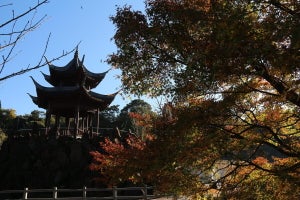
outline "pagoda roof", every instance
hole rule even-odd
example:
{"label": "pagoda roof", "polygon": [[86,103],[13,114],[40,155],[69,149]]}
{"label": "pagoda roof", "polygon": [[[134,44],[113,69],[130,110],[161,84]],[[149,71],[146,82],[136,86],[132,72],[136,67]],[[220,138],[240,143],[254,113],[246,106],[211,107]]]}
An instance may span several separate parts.
{"label": "pagoda roof", "polygon": [[101,111],[107,108],[111,103],[114,99],[118,92],[113,94],[108,95],[104,95],[96,93],[86,89],[85,85],[69,86],[45,87],[39,84],[31,77],[36,87],[37,97],[30,95],[33,102],[41,108],[50,109],[51,113],[62,116],[69,117],[74,117],[75,110],[79,105],[79,110],[82,116],[83,115],[90,112],[94,112],[98,109]]}
{"label": "pagoda roof", "polygon": [[94,73],[90,71],[85,67],[83,63],[84,59],[84,55],[81,61],[78,56],[78,50],[76,50],[73,59],[66,65],[62,67],[57,66],[50,63],[48,63],[50,75],[43,74],[46,81],[53,86],[73,86],[84,81],[84,84],[86,87],[91,89],[96,87],[105,77],[108,71],[101,73]]}

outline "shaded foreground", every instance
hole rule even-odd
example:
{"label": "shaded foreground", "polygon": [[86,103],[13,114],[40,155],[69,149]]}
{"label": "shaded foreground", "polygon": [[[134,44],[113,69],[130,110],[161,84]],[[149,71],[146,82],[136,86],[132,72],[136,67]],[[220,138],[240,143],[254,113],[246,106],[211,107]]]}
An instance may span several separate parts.
{"label": "shaded foreground", "polygon": [[98,186],[102,187],[106,185],[97,185],[94,180],[99,175],[90,171],[88,167],[90,163],[91,159],[89,152],[93,150],[101,151],[99,148],[99,142],[104,138],[99,136],[98,137],[77,139],[69,137],[49,138],[39,137],[8,138],[2,145],[0,152],[0,190],[11,189],[24,189],[24,187],[35,188],[52,188],[55,186],[65,188],[82,188],[82,186],[93,187]]}

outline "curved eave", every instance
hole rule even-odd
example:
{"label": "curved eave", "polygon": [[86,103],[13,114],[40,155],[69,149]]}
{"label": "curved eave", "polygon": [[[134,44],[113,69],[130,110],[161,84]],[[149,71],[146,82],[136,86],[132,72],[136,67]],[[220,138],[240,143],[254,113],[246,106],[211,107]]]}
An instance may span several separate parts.
{"label": "curved eave", "polygon": [[99,108],[105,109],[107,107],[111,104],[115,97],[118,93],[118,92],[113,94],[107,95],[100,94],[90,91],[86,94],[88,94],[88,96],[91,100],[96,102],[100,104]]}
{"label": "curved eave", "polygon": [[49,84],[53,86],[57,86],[57,84],[52,80],[51,76],[48,75],[43,73],[44,72],[41,72],[44,77],[44,78]]}
{"label": "curved eave", "polygon": [[76,51],[73,58],[68,64],[63,67],[59,67],[51,64],[50,62],[48,65],[49,67],[50,77],[46,77],[44,74],[46,80],[52,85],[55,86],[62,85],[60,84],[66,85],[70,85],[77,82],[77,80],[79,84],[83,79],[84,76],[85,78],[85,84],[84,84],[87,88],[92,89],[96,87],[105,77],[106,75],[110,70],[110,69],[105,72],[99,73],[94,73],[90,71],[85,67],[83,63],[84,61],[84,55],[81,61],[78,56],[78,50],[76,50]]}
{"label": "curved eave", "polygon": [[33,102],[34,103],[37,105],[38,105],[38,98],[34,96],[30,95],[32,94],[26,93],[29,95]]}
{"label": "curved eave", "polygon": [[47,88],[41,85],[36,81],[35,80],[31,75],[30,77],[34,83],[37,89],[38,88]]}
{"label": "curved eave", "polygon": [[39,84],[31,77],[36,87],[37,97],[34,97],[30,95],[33,101],[37,105],[42,108],[47,109],[50,104],[55,107],[55,105],[60,106],[56,109],[62,109],[61,105],[64,107],[74,108],[78,104],[81,108],[81,109],[86,111],[91,110],[98,109],[103,110],[107,108],[111,104],[118,92],[113,94],[107,95],[100,94],[90,91],[88,91],[85,87],[81,86],[61,87],[45,87]]}
{"label": "curved eave", "polygon": [[91,79],[97,80],[101,80],[99,81],[103,80],[106,75],[110,70],[110,69],[104,72],[100,73],[94,73],[90,71],[83,65],[83,68],[88,78],[89,77]]}
{"label": "curved eave", "polygon": [[49,70],[51,77],[52,75],[56,75],[59,74],[57,75],[63,74],[74,73],[76,70],[76,66],[74,66],[73,62],[75,61],[71,60],[66,66],[62,67],[57,66],[53,65],[49,65]]}
{"label": "curved eave", "polygon": [[59,74],[57,75],[66,74],[77,72],[76,71],[80,66],[82,64],[78,57],[78,53],[75,52],[75,54],[72,60],[66,65],[62,67],[57,66],[50,64],[49,65],[50,76],[54,75]]}
{"label": "curved eave", "polygon": [[80,67],[76,68],[77,67],[73,67],[68,69],[67,70],[66,67],[62,67],[66,69],[62,70],[59,70],[52,68],[49,69],[50,73],[49,83],[54,86],[64,85],[65,86],[69,86],[76,85],[76,83],[81,83],[85,76],[84,70]]}
{"label": "curved eave", "polygon": [[68,67],[67,66],[63,67],[61,67],[54,65],[50,62],[47,60],[47,57],[46,60],[47,61],[50,73],[51,75],[51,72],[54,72],[54,74],[57,70],[57,72],[62,71],[67,71],[68,69]]}
{"label": "curved eave", "polygon": [[34,104],[35,104],[40,108],[47,109],[48,107],[48,103],[42,99],[39,98],[31,95],[29,94],[28,94],[31,98]]}
{"label": "curved eave", "polygon": [[80,90],[79,86],[58,87],[46,87],[42,86],[38,85],[40,86],[36,86],[36,89],[38,97],[40,97],[54,99],[57,97],[66,97],[70,96],[70,98],[71,98],[76,95],[80,95]]}
{"label": "curved eave", "polygon": [[72,70],[76,71],[76,69],[78,69],[81,65],[82,64],[78,57],[79,56],[74,56],[74,58],[64,67],[63,68],[69,71],[74,71]]}
{"label": "curved eave", "polygon": [[106,75],[110,70],[104,71],[106,72],[98,73],[94,73],[90,71],[83,65],[82,66],[83,70],[86,76],[86,85],[88,88],[89,86],[91,90],[92,89],[96,87],[97,87],[98,84],[104,79]]}
{"label": "curved eave", "polygon": [[64,95],[77,94],[80,92],[80,88],[79,86],[75,86],[57,87],[45,87],[36,82],[33,78],[32,76],[31,78],[36,86],[36,90],[38,98],[43,97],[47,97],[57,95]]}

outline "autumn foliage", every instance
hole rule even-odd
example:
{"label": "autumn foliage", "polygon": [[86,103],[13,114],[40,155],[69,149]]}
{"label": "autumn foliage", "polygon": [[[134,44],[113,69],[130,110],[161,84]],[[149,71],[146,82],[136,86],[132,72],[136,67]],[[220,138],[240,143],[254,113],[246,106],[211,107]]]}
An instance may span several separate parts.
{"label": "autumn foliage", "polygon": [[[129,7],[119,8],[112,20],[118,29],[114,37],[118,50],[108,61],[122,71],[122,79],[125,91],[139,95],[148,94],[154,96],[163,95],[172,100],[172,113],[154,118],[141,118],[135,121],[148,128],[147,132],[154,139],[148,140],[134,139],[140,148],[136,148],[132,142],[121,143],[118,150],[113,154],[108,148],[103,155],[107,158],[119,160],[122,164],[111,168],[119,168],[121,180],[129,180],[156,185],[159,191],[171,194],[190,196],[194,198],[212,196],[233,199],[299,199],[300,189],[300,121],[299,114],[300,99],[299,78],[300,18],[299,14],[300,8],[299,1],[251,1],[151,0],[146,2],[145,13],[133,10]],[[107,174],[114,177],[117,181],[117,175]],[[105,167],[99,162],[97,167]]]}

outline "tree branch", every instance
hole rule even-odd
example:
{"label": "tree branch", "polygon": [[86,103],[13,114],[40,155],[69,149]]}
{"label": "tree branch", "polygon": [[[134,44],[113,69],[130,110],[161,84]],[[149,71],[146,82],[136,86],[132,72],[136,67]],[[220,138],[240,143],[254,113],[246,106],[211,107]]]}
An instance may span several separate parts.
{"label": "tree branch", "polygon": [[[7,41],[5,40],[5,44],[0,46],[0,50],[3,51],[5,55],[2,55],[2,60],[0,64],[0,74],[2,73],[8,62],[12,59],[15,48],[18,43],[27,33],[32,31],[36,29],[45,19],[47,15],[45,15],[37,21],[35,19],[35,14],[26,22],[24,26],[16,30],[17,22],[22,18],[32,12],[36,10],[40,6],[49,2],[48,0],[39,1],[34,7],[30,8],[26,11],[19,15],[15,16],[14,9],[11,19],[5,22],[0,25],[0,29],[11,24],[11,32],[7,33],[1,33],[0,35],[8,37]],[[14,70],[17,71],[7,75],[0,78],[0,82],[13,77],[23,74],[32,70],[37,69],[44,66],[48,64],[48,61],[43,62],[43,60],[47,51],[51,33],[48,36],[46,43],[41,56],[36,65],[32,67],[29,64],[27,68],[22,68],[22,66],[20,70]],[[57,60],[75,51],[75,47],[73,50],[64,52],[59,56],[50,60],[50,62]]]}
{"label": "tree branch", "polygon": [[283,11],[287,13],[300,19],[300,14],[299,10],[298,12],[289,8],[285,6],[277,0],[270,0],[270,2],[269,3],[278,9]]}
{"label": "tree branch", "polygon": [[300,96],[293,90],[292,90],[286,86],[286,84],[276,77],[269,74],[264,64],[261,62],[260,64],[255,66],[255,69],[260,76],[262,77],[272,85],[274,89],[276,89],[278,93],[288,101],[300,107]]}
{"label": "tree branch", "polygon": [[13,77],[16,76],[21,75],[30,71],[36,69],[40,68],[46,65],[51,62],[58,60],[63,57],[67,55],[68,55],[76,50],[76,47],[74,48],[70,51],[65,51],[59,56],[50,60],[46,61],[42,63],[42,58],[44,58],[44,54],[45,55],[49,40],[49,36],[46,44],[46,48],[45,48],[40,60],[38,64],[32,67],[28,67],[19,71],[8,75],[0,78],[0,82]]}
{"label": "tree branch", "polygon": [[15,21],[23,17],[34,10],[35,10],[43,4],[50,2],[47,0],[43,0],[45,1],[40,2],[35,6],[32,8],[28,8],[30,9],[25,12],[17,16],[12,18],[4,23],[0,25],[0,29],[1,28],[13,22],[14,21]]}

